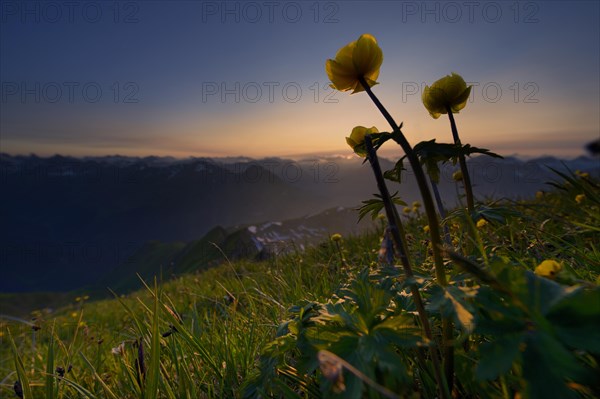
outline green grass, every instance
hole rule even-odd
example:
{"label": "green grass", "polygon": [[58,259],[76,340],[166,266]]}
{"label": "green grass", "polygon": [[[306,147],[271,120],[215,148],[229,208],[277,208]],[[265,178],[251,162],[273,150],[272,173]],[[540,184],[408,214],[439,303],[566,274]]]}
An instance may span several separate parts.
{"label": "green grass", "polygon": [[[402,294],[407,287],[398,269],[377,265],[382,230],[358,237],[344,237],[342,244],[347,266],[342,267],[336,247],[329,241],[310,249],[261,262],[235,261],[157,285],[150,279],[145,289],[109,300],[76,302],[56,312],[33,311],[35,329],[28,323],[0,319],[0,398],[16,397],[12,385],[19,379],[26,398],[165,398],[294,397],[382,397],[380,391],[345,369],[345,391],[337,395],[330,388],[341,381],[323,377],[316,352],[325,349],[338,355],[377,385],[385,386],[403,397],[435,397],[429,362],[417,347],[427,345],[416,326],[410,298]],[[441,294],[455,296],[449,303],[434,289],[431,257],[423,214],[403,215],[412,258],[437,331],[440,311],[456,316],[456,377],[460,396],[511,398],[515,396],[540,398],[549,392],[539,382],[549,378],[562,384],[542,383],[574,397],[595,397],[598,386],[588,382],[588,373],[599,373],[597,334],[600,312],[594,303],[600,269],[600,193],[597,182],[565,174],[557,188],[532,201],[499,201],[478,209],[489,224],[477,229],[460,217],[460,212],[447,222],[452,235],[453,251],[468,255],[449,263],[450,288]],[[564,266],[555,281],[524,276],[546,258],[557,260]],[[530,335],[504,334],[523,320],[549,323]],[[568,298],[561,307],[544,314],[544,300]],[[554,320],[555,313],[570,319],[569,329]],[[468,229],[476,229],[476,241],[469,239]],[[532,284],[539,296],[531,299]],[[581,325],[581,320],[593,320],[592,325]],[[578,194],[585,194],[585,199],[575,202]],[[534,369],[529,368],[533,361],[540,364]],[[65,369],[61,377],[57,368]]]}

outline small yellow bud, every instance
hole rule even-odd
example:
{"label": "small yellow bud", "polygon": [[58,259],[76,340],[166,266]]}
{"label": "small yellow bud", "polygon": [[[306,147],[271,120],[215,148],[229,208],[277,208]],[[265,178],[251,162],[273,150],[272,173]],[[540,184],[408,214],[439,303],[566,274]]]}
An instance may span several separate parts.
{"label": "small yellow bud", "polygon": [[378,219],[383,221],[386,220],[386,216],[383,214],[378,214],[377,216],[377,220]]}
{"label": "small yellow bud", "polygon": [[412,204],[413,208],[419,208],[421,207],[421,203],[418,201],[414,201]]}
{"label": "small yellow bud", "polygon": [[331,236],[331,241],[336,242],[338,242],[342,240],[342,235],[338,233],[336,233]]}
{"label": "small yellow bud", "polygon": [[403,211],[405,214],[410,214],[412,210],[410,207],[405,207],[404,206]]}
{"label": "small yellow bud", "polygon": [[579,204],[580,204],[585,200],[586,196],[584,194],[580,194],[575,197],[575,201]]}
{"label": "small yellow bud", "polygon": [[536,194],[536,199],[538,199],[538,200],[543,198],[544,196],[544,192],[542,191],[537,191]]}
{"label": "small yellow bud", "polygon": [[554,260],[545,260],[539,264],[535,269],[535,274],[544,277],[552,279],[562,270],[561,264]]}
{"label": "small yellow bud", "polygon": [[462,171],[459,170],[459,171],[454,172],[452,175],[452,179],[455,181],[462,181],[463,177]]}
{"label": "small yellow bud", "polygon": [[423,227],[423,231],[426,233],[429,233],[430,229],[429,225],[427,225]]}
{"label": "small yellow bud", "polygon": [[356,154],[362,157],[366,157],[366,150],[364,147],[365,136],[368,134],[372,135],[379,133],[378,129],[375,127],[368,128],[361,126],[356,126],[352,131],[349,137],[346,137],[346,142],[353,150]]}
{"label": "small yellow bud", "polygon": [[432,117],[436,119],[442,114],[448,114],[448,107],[453,113],[457,113],[465,107],[471,91],[472,86],[468,86],[462,77],[455,73],[444,77],[435,82],[430,86],[426,86],[422,94],[422,101],[425,107]]}
{"label": "small yellow bud", "polygon": [[476,225],[478,229],[479,228],[482,228],[488,224],[487,220],[486,220],[482,218],[483,219],[479,219]]}

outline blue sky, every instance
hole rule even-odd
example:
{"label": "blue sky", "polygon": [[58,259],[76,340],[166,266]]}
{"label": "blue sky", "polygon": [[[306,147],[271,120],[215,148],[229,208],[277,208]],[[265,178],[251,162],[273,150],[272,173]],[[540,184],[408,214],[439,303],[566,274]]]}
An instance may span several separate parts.
{"label": "blue sky", "polygon": [[404,128],[411,143],[426,139],[451,140],[447,118],[432,119],[420,102],[420,90],[428,84],[453,71],[475,84],[469,104],[456,118],[463,141],[493,149],[504,154],[577,156],[583,153],[582,146],[600,135],[600,10],[598,1],[555,1],[533,2],[493,1],[460,2],[382,1],[269,1],[262,2],[212,1],[120,1],[52,2],[3,0],[0,7],[1,151],[13,154],[126,155],[221,156],[296,156],[304,154],[350,154],[344,139],[355,125],[373,126],[386,131],[385,122],[364,93],[352,95],[331,91],[323,65],[338,49],[365,32],[376,36],[385,56],[376,93]]}

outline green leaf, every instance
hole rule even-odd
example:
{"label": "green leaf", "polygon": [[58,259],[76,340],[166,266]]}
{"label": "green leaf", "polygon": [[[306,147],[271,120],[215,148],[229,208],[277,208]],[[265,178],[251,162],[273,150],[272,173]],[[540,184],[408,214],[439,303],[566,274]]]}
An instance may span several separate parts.
{"label": "green leaf", "polygon": [[596,354],[600,354],[600,287],[592,289],[586,289],[580,288],[572,290],[564,296],[559,301],[555,302],[546,315],[547,319],[551,322],[556,333],[562,342],[572,348],[586,350]]}
{"label": "green leaf", "polygon": [[11,333],[10,329],[8,329],[8,335],[12,350],[13,354],[14,362],[17,374],[18,380],[20,381],[23,393],[23,399],[33,399],[30,383],[21,357],[19,353]]}
{"label": "green leaf", "polygon": [[530,399],[563,398],[578,398],[575,392],[567,387],[564,379],[575,379],[582,376],[584,371],[570,352],[565,349],[561,344],[545,332],[540,331],[526,333],[526,346],[523,356],[523,375],[527,382],[526,391]]}
{"label": "green leaf", "polygon": [[[375,220],[382,209],[384,209],[384,203],[379,194],[374,194],[374,199],[367,200],[362,202],[364,205],[357,209],[359,212],[359,221],[363,219],[366,216],[370,214],[372,219]],[[406,206],[407,204],[399,198],[397,196],[397,192],[391,195],[391,199],[394,204],[402,206]]]}
{"label": "green leaf", "polygon": [[560,301],[573,289],[559,284],[547,278],[541,277],[530,271],[525,271],[526,284],[517,291],[523,302],[531,309],[539,310],[542,315],[546,315],[552,305]]}
{"label": "green leaf", "polygon": [[469,146],[469,144],[461,145],[445,143],[437,143],[435,139],[427,141],[423,141],[415,145],[413,149],[419,159],[421,164],[425,166],[427,172],[433,182],[438,183],[440,175],[439,163],[451,162],[455,165],[461,156],[469,156],[476,153],[497,158],[503,158],[499,155],[491,152],[487,149]]}
{"label": "green leaf", "polygon": [[459,288],[454,286],[443,287],[438,285],[434,285],[431,290],[431,295],[430,302],[427,307],[430,312],[439,311],[445,317],[450,316],[454,317],[455,321],[467,332],[472,332],[475,326],[475,319],[473,305],[466,300],[466,293]]}
{"label": "green leaf", "polygon": [[387,171],[383,174],[384,178],[388,179],[388,180],[396,182],[401,183],[401,175],[403,170],[406,170],[403,165],[403,159],[405,158],[401,158],[400,160],[396,162],[394,168]]}
{"label": "green leaf", "polygon": [[508,334],[498,338],[491,342],[483,343],[480,347],[480,357],[476,372],[477,378],[484,380],[494,380],[499,376],[509,371],[519,352],[519,348],[524,339],[522,332],[515,334]]}
{"label": "green leaf", "polygon": [[503,159],[503,157],[497,154],[491,152],[487,149],[483,148],[473,147],[468,144],[466,144],[462,146],[462,148],[458,151],[461,152],[464,156],[469,156],[476,153],[489,156],[496,158]]}

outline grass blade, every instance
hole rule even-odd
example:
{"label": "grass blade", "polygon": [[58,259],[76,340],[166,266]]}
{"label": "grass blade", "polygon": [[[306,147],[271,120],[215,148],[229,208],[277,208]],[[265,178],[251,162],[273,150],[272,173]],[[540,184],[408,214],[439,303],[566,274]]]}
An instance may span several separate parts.
{"label": "grass blade", "polygon": [[23,394],[23,399],[34,399],[28,377],[26,372],[24,366],[22,359],[18,352],[17,348],[11,333],[10,329],[8,329],[8,333],[9,339],[13,353],[16,371],[22,388]]}
{"label": "grass blade", "polygon": [[46,399],[55,399],[54,378],[54,334],[54,330],[50,335],[50,340],[48,344],[47,358],[46,367],[46,379],[45,383],[46,393]]}
{"label": "grass blade", "polygon": [[144,398],[147,399],[156,399],[158,396],[158,387],[160,375],[160,343],[159,320],[159,301],[158,296],[159,296],[157,284],[155,279],[153,317],[151,331],[150,365],[146,375],[145,393]]}

